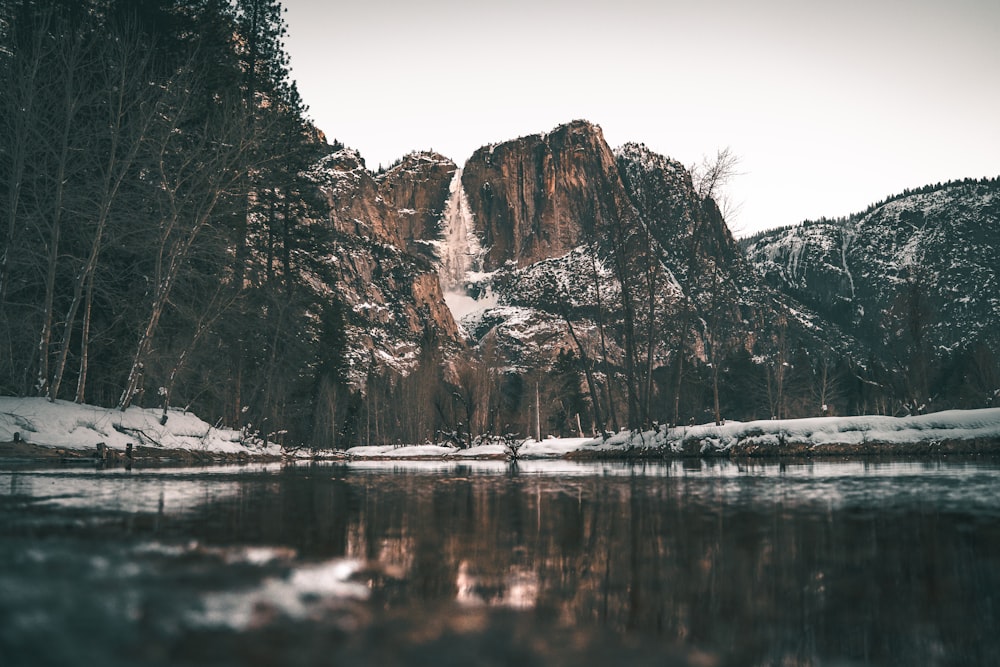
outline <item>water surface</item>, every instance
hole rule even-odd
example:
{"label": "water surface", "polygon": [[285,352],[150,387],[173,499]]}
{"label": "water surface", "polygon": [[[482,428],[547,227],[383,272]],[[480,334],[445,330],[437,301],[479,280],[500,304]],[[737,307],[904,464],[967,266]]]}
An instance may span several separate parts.
{"label": "water surface", "polygon": [[3,665],[481,664],[553,665],[941,665],[1000,664],[1000,465],[990,460],[917,462],[765,464],[690,461],[635,466],[609,463],[523,462],[515,468],[496,462],[162,468],[149,470],[9,467],[0,470],[0,659]]}

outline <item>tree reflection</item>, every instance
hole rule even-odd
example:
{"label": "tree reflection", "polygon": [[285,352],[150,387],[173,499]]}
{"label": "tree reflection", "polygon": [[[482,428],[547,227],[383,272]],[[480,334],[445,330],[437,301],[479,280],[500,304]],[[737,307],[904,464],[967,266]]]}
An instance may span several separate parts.
{"label": "tree reflection", "polygon": [[941,656],[940,663],[991,663],[1000,658],[1000,644],[989,628],[996,627],[1000,585],[1000,524],[977,516],[940,508],[932,497],[877,495],[870,502],[842,506],[829,500],[858,482],[852,476],[834,482],[826,499],[813,484],[807,494],[778,474],[730,476],[699,468],[680,475],[561,477],[475,474],[461,470],[451,474],[352,473],[323,468],[289,473],[287,478],[266,493],[255,484],[247,497],[212,507],[212,540],[291,545],[306,559],[344,557],[371,563],[375,599],[387,609],[419,619],[424,610],[448,604],[516,609],[562,628],[587,628],[703,650],[734,664],[811,664],[834,661],[887,664],[927,664],[928,656]]}

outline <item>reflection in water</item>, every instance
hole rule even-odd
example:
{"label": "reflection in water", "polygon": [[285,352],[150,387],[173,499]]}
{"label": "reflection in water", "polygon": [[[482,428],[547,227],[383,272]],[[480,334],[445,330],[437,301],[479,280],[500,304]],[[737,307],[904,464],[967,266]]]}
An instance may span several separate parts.
{"label": "reflection in water", "polygon": [[484,604],[515,609],[529,609],[536,606],[538,591],[538,578],[536,573],[520,568],[513,568],[500,580],[491,582],[486,578],[474,573],[468,560],[464,560],[459,565],[455,586],[457,590],[456,599],[462,604],[474,606]]}
{"label": "reflection in water", "polygon": [[820,665],[995,664],[999,662],[1000,528],[1000,471],[992,462],[737,464],[695,461],[639,466],[522,461],[516,475],[494,462],[264,468],[226,473],[193,470],[121,473],[0,472],[0,633],[0,654],[16,656],[13,664],[275,664],[416,664],[480,660],[480,664],[647,664]]}

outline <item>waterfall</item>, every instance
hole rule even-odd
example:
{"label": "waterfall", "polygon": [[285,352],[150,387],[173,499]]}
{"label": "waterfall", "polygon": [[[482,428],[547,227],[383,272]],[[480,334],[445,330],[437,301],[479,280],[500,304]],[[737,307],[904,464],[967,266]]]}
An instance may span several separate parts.
{"label": "waterfall", "polygon": [[462,168],[457,168],[449,188],[449,198],[442,217],[442,232],[443,238],[439,246],[439,265],[438,272],[445,299],[456,321],[466,314],[490,305],[491,299],[478,299],[469,293],[470,272],[477,269],[482,250],[474,231],[473,218],[462,183]]}
{"label": "waterfall", "polygon": [[473,222],[466,194],[462,184],[462,168],[457,168],[449,188],[450,195],[442,219],[443,243],[441,247],[439,272],[442,288],[446,291],[466,292],[467,275],[473,265],[473,261],[479,252],[478,240],[473,231]]}

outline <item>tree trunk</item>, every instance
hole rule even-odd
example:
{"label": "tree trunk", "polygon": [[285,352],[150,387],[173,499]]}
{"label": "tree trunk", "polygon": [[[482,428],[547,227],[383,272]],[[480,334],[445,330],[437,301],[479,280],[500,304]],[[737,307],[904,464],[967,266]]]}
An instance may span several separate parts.
{"label": "tree trunk", "polygon": [[602,416],[596,382],[595,382],[589,359],[575,332],[567,312],[563,314],[570,334],[579,352],[589,390],[591,394],[591,399],[595,423],[599,425],[603,429],[605,423]]}
{"label": "tree trunk", "polygon": [[93,272],[88,278],[81,335],[80,365],[75,398],[75,403],[85,403],[85,391],[89,365],[89,339],[92,315],[94,280]]}
{"label": "tree trunk", "polygon": [[[604,320],[604,311],[601,293],[599,274],[597,268],[596,247],[592,247],[590,251],[591,263],[596,299],[598,325],[602,357],[602,365],[604,370],[608,413],[614,432],[619,430],[615,404],[612,392],[612,371],[608,359]],[[599,425],[603,430],[604,424]]]}
{"label": "tree trunk", "polygon": [[[146,80],[149,55],[142,49],[133,35],[111,43],[112,57],[117,63],[118,76],[106,82],[107,90],[111,95],[107,107],[111,113],[108,124],[110,134],[107,161],[103,168],[101,196],[98,201],[95,230],[86,262],[74,281],[72,299],[65,318],[63,338],[56,367],[52,377],[52,394],[57,394],[61,385],[67,363],[72,331],[86,286],[88,304],[85,315],[86,322],[80,348],[86,351],[89,345],[90,325],[90,312],[94,275],[97,268],[105,234],[113,206],[158,112],[157,104],[149,104],[147,109],[141,109],[143,102],[150,102],[151,88]],[[130,136],[126,136],[126,118],[139,112],[138,121]],[[83,389],[78,379],[77,397],[82,394]]]}

